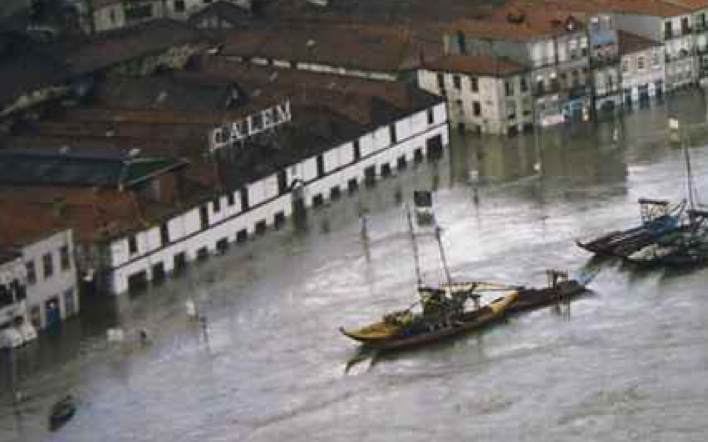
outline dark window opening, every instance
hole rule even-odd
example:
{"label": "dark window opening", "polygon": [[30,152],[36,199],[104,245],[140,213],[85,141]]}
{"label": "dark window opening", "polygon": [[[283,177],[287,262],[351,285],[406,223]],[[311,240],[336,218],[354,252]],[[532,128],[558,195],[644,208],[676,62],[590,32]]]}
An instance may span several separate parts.
{"label": "dark window opening", "polygon": [[391,170],[390,164],[386,163],[386,164],[381,165],[381,174],[383,177],[387,177],[390,176],[392,171]]}
{"label": "dark window opening", "polygon": [[460,90],[461,88],[461,79],[459,75],[453,75],[453,85],[455,89]]}
{"label": "dark window opening", "polygon": [[335,186],[330,189],[330,197],[332,200],[340,198],[341,194],[340,188],[339,186]]}
{"label": "dark window opening", "polygon": [[325,172],[324,159],[322,155],[318,155],[316,159],[317,165],[317,173],[318,177],[321,177],[325,175]]}
{"label": "dark window opening", "polygon": [[209,256],[209,252],[208,248],[205,246],[199,249],[198,249],[196,254],[197,260],[204,260],[208,258]]}
{"label": "dark window opening", "polygon": [[175,254],[173,259],[174,267],[174,273],[178,273],[186,269],[187,265],[187,257],[185,252],[181,252],[177,254]]}
{"label": "dark window opening", "polygon": [[395,124],[393,124],[389,126],[389,132],[390,136],[391,144],[396,144],[397,142],[397,136]]}
{"label": "dark window opening", "polygon": [[414,151],[414,161],[415,163],[419,163],[423,161],[423,153],[422,148],[416,148]]}
{"label": "dark window opening", "polygon": [[152,279],[153,283],[159,283],[164,281],[166,276],[165,267],[164,268],[164,263],[160,262],[161,263],[157,263],[152,266]]}
{"label": "dark window opening", "polygon": [[247,241],[248,239],[248,233],[246,229],[241,229],[243,230],[238,231],[236,235],[236,240],[238,243],[242,243]]}
{"label": "dark window opening", "polygon": [[43,268],[44,272],[43,274],[45,279],[51,277],[54,273],[53,261],[51,253],[50,253],[43,255]]}
{"label": "dark window opening", "polygon": [[61,269],[64,271],[69,270],[71,267],[69,248],[69,245],[65,245],[60,248],[60,255]]}
{"label": "dark window opening", "polygon": [[247,188],[243,188],[240,192],[241,200],[241,207],[242,211],[248,210],[249,208],[249,200],[248,195]]}
{"label": "dark window opening", "polygon": [[357,180],[355,178],[348,180],[347,187],[349,192],[352,193],[358,190],[359,185]]}
{"label": "dark window opening", "polygon": [[359,140],[355,140],[353,143],[353,147],[354,161],[359,161],[361,157],[361,153]]}
{"label": "dark window opening", "polygon": [[276,229],[278,229],[283,225],[284,225],[286,220],[285,213],[281,211],[281,212],[276,213],[274,219],[274,225]]}
{"label": "dark window opening", "polygon": [[473,115],[476,116],[480,116],[481,114],[481,105],[479,102],[475,101],[474,103],[473,101]]}
{"label": "dark window opening", "polygon": [[442,91],[446,90],[445,89],[444,76],[442,73],[437,73],[437,81],[438,89]]}
{"label": "dark window opening", "polygon": [[473,92],[478,92],[479,88],[478,83],[478,78],[476,77],[470,77],[470,81],[471,89]]}
{"label": "dark window opening", "polygon": [[288,191],[287,178],[287,171],[285,170],[280,170],[277,175],[278,189],[278,193],[281,195],[287,192]]}
{"label": "dark window opening", "polygon": [[405,156],[400,156],[397,160],[397,165],[398,169],[402,169],[406,168],[407,164],[407,162]]}
{"label": "dark window opening", "polygon": [[170,243],[169,231],[167,223],[165,223],[160,226],[160,232],[162,245],[166,245]]}
{"label": "dark window opening", "polygon": [[147,275],[147,271],[144,270],[130,275],[128,278],[128,290],[133,293],[142,291],[147,287],[148,283]]}
{"label": "dark window opening", "polygon": [[225,238],[222,238],[216,242],[216,250],[221,253],[225,253],[228,249],[229,247],[229,243],[228,238],[224,237]]}
{"label": "dark window opening", "polygon": [[202,230],[204,230],[208,229],[209,225],[209,221],[208,212],[207,206],[201,206],[200,209],[200,226]]}
{"label": "dark window opening", "polygon": [[433,109],[428,109],[427,112],[427,121],[429,125],[432,125],[434,122],[434,113]]}
{"label": "dark window opening", "polygon": [[131,255],[137,253],[138,250],[137,239],[135,235],[131,235],[128,239],[129,252]]}
{"label": "dark window opening", "polygon": [[266,220],[261,220],[256,223],[255,228],[255,233],[261,235],[265,233],[267,229],[267,225]]}
{"label": "dark window opening", "polygon": [[174,2],[174,6],[175,12],[184,12],[186,8],[185,7],[185,1],[183,0],[175,0]]}
{"label": "dark window opening", "polygon": [[370,186],[374,184],[376,180],[376,167],[374,166],[369,166],[364,170],[365,180],[365,185]]}
{"label": "dark window opening", "polygon": [[314,195],[312,203],[313,207],[317,207],[323,205],[324,203],[324,199],[322,194],[317,194],[315,195]]}
{"label": "dark window opening", "polygon": [[28,284],[31,285],[35,284],[37,281],[37,277],[35,263],[34,261],[26,262],[27,280]]}
{"label": "dark window opening", "polygon": [[212,205],[213,203],[213,211],[214,213],[218,213],[219,212],[221,208],[220,203],[220,199],[221,198],[217,197],[213,200]]}
{"label": "dark window opening", "polygon": [[235,197],[233,192],[229,192],[227,195],[227,205],[228,207],[232,207],[235,203]]}

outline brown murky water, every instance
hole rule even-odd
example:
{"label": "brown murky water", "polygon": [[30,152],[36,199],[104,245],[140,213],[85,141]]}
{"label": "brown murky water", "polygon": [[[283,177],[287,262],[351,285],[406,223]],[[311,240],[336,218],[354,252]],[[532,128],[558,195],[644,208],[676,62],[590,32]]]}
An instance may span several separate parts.
{"label": "brown murky water", "polygon": [[[641,272],[615,262],[591,262],[587,254],[573,245],[573,240],[637,222],[639,196],[683,199],[685,184],[682,152],[667,145],[665,104],[592,125],[546,130],[538,137],[522,137],[512,140],[455,136],[453,147],[440,162],[420,165],[309,214],[305,228],[276,231],[190,269],[187,275],[137,296],[128,296],[95,308],[32,345],[0,359],[0,441],[328,441],[455,440],[574,441],[704,441],[708,436],[708,326],[707,269],[681,273]],[[354,326],[412,302],[415,277],[411,249],[400,204],[414,188],[436,188],[438,211],[453,277],[543,285],[545,268],[603,268],[593,285],[594,293],[562,308],[549,308],[517,316],[481,334],[466,336],[446,344],[357,365],[345,375],[345,364],[356,352],[356,346],[336,332],[339,326]],[[82,401],[74,419],[54,434],[47,431],[47,410],[53,401],[70,390]],[[686,121],[706,121],[706,103],[699,93],[677,98],[671,106]],[[444,278],[434,242],[420,242],[425,279],[432,282]],[[706,195],[708,148],[690,149],[699,192]],[[184,303],[188,296],[195,296],[208,319],[206,329],[185,319]],[[124,327],[130,342],[118,346],[105,341],[105,327]],[[362,243],[358,214],[363,206],[368,210],[369,244]],[[141,326],[151,330],[153,344],[143,348],[133,341]],[[11,405],[10,390],[22,390],[26,399],[17,406]],[[612,143],[614,126],[622,127],[620,142]],[[691,138],[701,146],[704,133],[699,130]]]}

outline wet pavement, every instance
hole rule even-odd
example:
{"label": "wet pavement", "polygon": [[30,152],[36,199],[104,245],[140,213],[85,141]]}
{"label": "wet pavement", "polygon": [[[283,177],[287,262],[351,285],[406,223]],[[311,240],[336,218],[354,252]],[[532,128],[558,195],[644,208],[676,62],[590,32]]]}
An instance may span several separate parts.
{"label": "wet pavement", "polygon": [[[24,349],[0,357],[0,441],[352,441],[509,440],[520,441],[704,441],[708,436],[708,302],[706,298],[707,269],[688,272],[640,271],[615,261],[595,262],[572,241],[637,223],[639,196],[680,200],[685,196],[684,154],[667,143],[666,112],[677,113],[685,124],[706,122],[706,101],[695,92],[649,109],[635,110],[619,120],[608,116],[599,124],[578,125],[509,140],[453,135],[453,147],[440,161],[413,166],[368,188],[309,213],[305,226],[287,228],[231,248],[227,254],[190,267],[186,274],[143,293],[100,304]],[[338,326],[353,327],[414,302],[415,269],[401,204],[417,188],[437,189],[438,214],[453,278],[543,285],[546,267],[568,269],[603,268],[593,284],[594,293],[567,304],[515,316],[487,331],[428,348],[358,364],[345,374],[346,362],[356,354],[357,345],[337,333]],[[81,400],[75,417],[54,434],[47,431],[47,412],[53,401],[71,391]],[[444,280],[435,242],[423,239],[419,247],[426,282]],[[707,193],[708,148],[690,148],[699,196]],[[185,317],[185,300],[194,297],[206,319],[204,326]],[[106,327],[122,327],[127,333],[123,344],[106,342]],[[367,209],[369,242],[361,241],[359,212]],[[137,330],[148,328],[153,344],[143,347],[137,341]],[[693,144],[704,145],[705,129],[690,133]],[[25,400],[12,406],[11,391],[21,391]]]}

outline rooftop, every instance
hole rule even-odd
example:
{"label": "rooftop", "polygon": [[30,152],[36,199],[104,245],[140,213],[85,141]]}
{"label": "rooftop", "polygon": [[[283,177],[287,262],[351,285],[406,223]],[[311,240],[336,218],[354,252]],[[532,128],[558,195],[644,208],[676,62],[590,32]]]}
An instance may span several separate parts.
{"label": "rooftop", "polygon": [[463,19],[445,26],[446,32],[463,32],[466,36],[522,42],[532,41],[550,36],[581,32],[585,26],[569,12],[543,12],[527,10],[516,10],[503,13],[498,17],[492,17],[486,20],[475,20]]}
{"label": "rooftop", "polygon": [[131,187],[153,176],[167,172],[186,165],[183,161],[149,158],[127,157],[115,151],[108,151],[102,154],[83,152],[74,152],[68,149],[27,149],[23,150],[4,149],[0,151],[0,185],[59,186],[73,186],[117,188]]}
{"label": "rooftop", "polygon": [[501,76],[516,73],[524,70],[524,67],[509,60],[487,56],[457,55],[448,55],[425,63],[424,67],[429,70],[433,71],[456,72],[475,75],[488,76]]}
{"label": "rooftop", "polygon": [[638,35],[622,31],[618,31],[619,43],[619,53],[623,55],[642,51],[654,47],[661,46],[661,43],[655,41]]}
{"label": "rooftop", "polygon": [[426,58],[443,54],[442,40],[420,35],[411,26],[383,26],[371,24],[352,25],[282,25],[275,27],[261,27],[244,30],[224,31],[223,36],[223,46],[220,53],[225,56],[260,57],[299,62],[306,62],[345,67],[360,70],[394,72],[411,68],[423,54]]}

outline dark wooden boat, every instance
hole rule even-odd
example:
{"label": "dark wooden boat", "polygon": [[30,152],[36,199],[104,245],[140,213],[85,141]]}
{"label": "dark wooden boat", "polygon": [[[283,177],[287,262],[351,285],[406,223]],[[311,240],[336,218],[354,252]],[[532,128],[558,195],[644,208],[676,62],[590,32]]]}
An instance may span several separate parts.
{"label": "dark wooden boat", "polygon": [[514,290],[505,296],[501,297],[482,307],[452,316],[443,321],[439,318],[432,319],[424,314],[412,316],[404,321],[397,323],[390,316],[381,321],[356,330],[347,330],[340,327],[340,332],[348,337],[378,350],[395,350],[416,347],[435,342],[471,331],[480,329],[502,318],[506,313],[508,308],[517,298],[518,292]]}
{"label": "dark wooden boat", "polygon": [[72,395],[67,395],[51,407],[49,418],[49,426],[51,431],[55,431],[64,425],[67,421],[71,419],[75,413],[76,409],[76,401]]}
{"label": "dark wooden boat", "polygon": [[708,263],[708,211],[692,209],[688,211],[689,223],[686,228],[662,238],[654,244],[645,247],[626,257],[627,261],[646,267],[688,267],[702,265]]}
{"label": "dark wooden boat", "polygon": [[570,279],[566,272],[561,272],[553,270],[547,271],[549,278],[549,283],[547,287],[541,288],[521,288],[517,299],[508,309],[508,313],[515,313],[535,308],[542,307],[563,301],[569,300],[587,291],[587,286],[596,274],[587,277],[582,280]]}
{"label": "dark wooden boat", "polygon": [[633,228],[611,232],[586,242],[575,240],[578,246],[592,253],[600,255],[625,257],[655,243],[665,235],[687,227],[680,223],[685,206],[685,201],[673,207],[669,208],[669,202],[664,200],[639,199],[641,211],[642,225]]}

